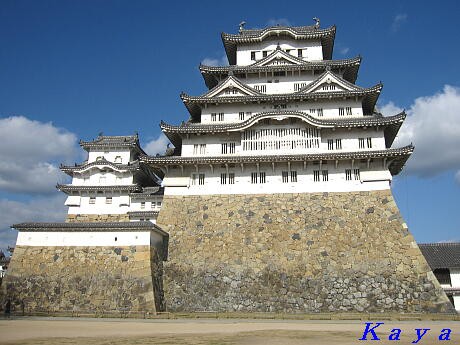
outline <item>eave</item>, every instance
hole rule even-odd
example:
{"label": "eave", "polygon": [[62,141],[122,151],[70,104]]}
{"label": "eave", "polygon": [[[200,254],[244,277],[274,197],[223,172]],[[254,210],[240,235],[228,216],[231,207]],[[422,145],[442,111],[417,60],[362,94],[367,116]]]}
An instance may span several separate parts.
{"label": "eave", "polygon": [[175,147],[181,147],[183,136],[190,134],[208,134],[232,132],[245,130],[260,121],[268,118],[287,117],[293,117],[298,118],[317,128],[334,128],[381,127],[385,128],[384,133],[387,148],[391,147],[393,141],[406,117],[405,111],[396,115],[387,117],[379,116],[367,116],[358,118],[346,119],[320,119],[299,111],[272,111],[270,112],[262,112],[242,122],[237,123],[215,124],[188,123],[179,126],[169,125],[161,120],[160,126],[162,130]]}
{"label": "eave", "polygon": [[336,29],[335,25],[325,29],[317,29],[315,28],[304,31],[294,27],[272,27],[257,31],[251,30],[255,34],[248,34],[250,30],[248,30],[243,34],[233,34],[221,33],[221,36],[228,60],[230,65],[236,65],[236,56],[237,46],[240,44],[247,44],[261,42],[270,37],[289,37],[298,40],[319,39],[321,42],[323,53],[323,57],[326,61],[332,59],[333,48],[334,44]]}
{"label": "eave", "polygon": [[236,65],[232,66],[212,66],[200,65],[199,68],[205,82],[206,86],[210,89],[216,86],[219,82],[227,77],[231,71],[236,77],[242,74],[255,73],[259,74],[276,72],[281,71],[293,71],[297,72],[306,71],[325,71],[329,68],[337,74],[339,70],[343,70],[343,78],[351,83],[355,83],[357,78],[358,72],[362,59],[360,56],[351,59],[339,60],[328,60],[311,62],[305,61],[301,64],[292,64],[265,66],[256,67],[251,65],[247,66],[240,66]]}
{"label": "eave", "polygon": [[137,161],[131,162],[127,164],[117,164],[110,162],[104,159],[90,163],[76,164],[73,166],[69,166],[61,165],[59,169],[70,176],[72,176],[77,172],[81,173],[94,167],[101,169],[109,168],[115,171],[119,172],[134,171],[139,169],[139,162]]}
{"label": "eave", "polygon": [[169,165],[202,165],[225,164],[248,164],[283,162],[329,161],[352,160],[381,158],[385,158],[390,161],[388,167],[392,175],[397,175],[402,169],[405,163],[414,150],[414,146],[410,145],[400,148],[381,150],[369,150],[350,152],[330,152],[306,154],[276,155],[242,156],[227,156],[229,155],[202,157],[184,157],[180,156],[160,157],[155,157],[143,155],[139,158],[144,163],[163,168]]}
{"label": "eave", "polygon": [[93,186],[82,186],[63,184],[57,184],[56,187],[59,191],[63,192],[68,195],[74,192],[87,192],[110,191],[121,191],[130,192],[141,191],[142,187],[137,184],[123,185],[109,185],[103,186],[99,185]]}

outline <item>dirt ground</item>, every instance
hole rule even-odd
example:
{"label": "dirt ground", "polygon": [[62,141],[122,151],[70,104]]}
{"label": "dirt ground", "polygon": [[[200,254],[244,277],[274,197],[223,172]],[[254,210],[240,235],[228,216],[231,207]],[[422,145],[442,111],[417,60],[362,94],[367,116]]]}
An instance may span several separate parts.
{"label": "dirt ground", "polygon": [[370,333],[365,341],[360,341],[366,326],[363,321],[328,321],[310,320],[306,321],[286,320],[226,320],[200,319],[158,320],[100,319],[49,318],[25,318],[21,319],[0,320],[0,344],[53,345],[87,344],[92,345],[144,345],[179,344],[202,345],[262,345],[281,344],[285,345],[310,344],[339,344],[343,345],[356,344],[395,344],[387,338],[393,328],[401,328],[401,340],[396,344],[410,344],[417,339],[415,328],[430,328],[417,344],[429,344],[446,343],[438,339],[442,329],[449,328],[453,331],[447,344],[460,344],[460,321],[386,321],[375,330],[381,341],[373,341]]}

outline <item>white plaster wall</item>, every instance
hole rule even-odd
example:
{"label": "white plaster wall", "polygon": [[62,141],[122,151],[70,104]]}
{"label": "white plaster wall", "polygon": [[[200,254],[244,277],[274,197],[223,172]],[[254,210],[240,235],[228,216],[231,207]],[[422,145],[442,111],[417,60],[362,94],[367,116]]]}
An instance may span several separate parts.
{"label": "white plaster wall", "polygon": [[97,157],[103,157],[107,160],[111,162],[115,162],[115,158],[118,156],[121,156],[122,162],[120,163],[125,164],[132,160],[131,154],[129,149],[118,149],[115,151],[89,151],[88,156],[88,164],[97,160]]}
{"label": "white plaster wall", "polygon": [[450,269],[451,281],[452,287],[459,288],[460,288],[460,269],[458,268],[452,268]]}
{"label": "white plaster wall", "polygon": [[[330,119],[335,118],[339,119],[346,118],[359,118],[363,116],[362,104],[360,99],[346,99],[348,100],[333,101],[323,100],[287,103],[285,110],[296,111],[301,111],[321,119]],[[204,123],[218,124],[223,123],[235,123],[242,122],[239,118],[239,112],[245,112],[245,120],[261,112],[266,112],[275,110],[275,108],[273,104],[235,104],[230,103],[226,104],[210,105],[202,109],[201,122]],[[352,115],[339,116],[339,107],[352,107]],[[317,117],[317,109],[323,108],[323,117]],[[224,121],[218,121],[218,113],[224,113]],[[211,113],[216,113],[217,121],[211,121]],[[315,113],[310,110],[315,108]],[[246,115],[249,111],[252,115]],[[276,110],[282,110],[277,108]]]}
{"label": "white plaster wall", "polygon": [[[130,203],[128,195],[124,196],[117,194],[108,192],[103,194],[89,193],[85,195],[80,197],[80,205],[78,206],[75,205],[69,206],[68,214],[124,214],[130,211]],[[107,197],[112,197],[112,203],[108,204],[106,203]],[[95,197],[95,204],[90,204],[90,197]]]}
{"label": "white plaster wall", "polygon": [[303,55],[302,59],[306,61],[312,61],[323,60],[322,47],[319,40],[296,40],[287,38],[273,37],[268,37],[261,42],[250,44],[239,44],[237,48],[237,65],[243,66],[253,64],[255,61],[251,59],[251,52],[256,51],[256,61],[261,60],[263,57],[262,51],[268,51],[268,55],[276,49],[278,44],[282,50],[286,51],[287,49],[291,49],[290,55],[297,57],[297,49],[303,49]]}
{"label": "white plaster wall", "polygon": [[119,246],[142,245],[151,245],[151,236],[159,236],[150,231],[103,232],[100,231],[88,232],[25,232],[19,231],[16,244],[18,246],[105,246]]}
{"label": "white plaster wall", "polygon": [[107,170],[104,174],[98,167],[94,167],[81,173],[76,173],[72,180],[72,185],[80,186],[85,185],[89,186],[100,185],[128,185],[133,184],[133,177],[132,172],[117,172],[109,169],[113,168],[101,168]]}
{"label": "white plaster wall", "polygon": [[[268,163],[259,164],[259,172],[266,172],[266,183],[251,184],[251,172],[258,172],[256,164],[245,164],[242,170],[241,165],[229,165],[228,173],[235,173],[235,184],[222,185],[220,181],[221,174],[228,171],[223,167],[215,166],[213,171],[207,166],[198,166],[198,170],[186,170],[183,175],[180,169],[170,169],[168,176],[163,182],[166,195],[201,195],[222,194],[299,193],[364,191],[389,189],[392,177],[387,169],[382,168],[382,161],[373,161],[368,169],[367,164],[359,161],[354,163],[353,168],[360,168],[362,176],[369,172],[373,172],[373,180],[361,181],[364,179],[355,180],[352,170],[352,180],[346,180],[345,169],[352,169],[352,162],[339,162],[336,169],[334,162],[320,166],[310,162],[305,169],[303,163],[291,163],[290,171],[297,171],[297,182],[282,183],[282,171],[288,171],[288,163],[276,163],[274,171],[272,165]],[[191,179],[192,173],[205,173],[205,185],[192,185]],[[319,182],[314,182],[313,170],[328,170],[328,181],[323,183],[321,173]]]}
{"label": "white plaster wall", "polygon": [[453,296],[454,303],[454,307],[456,310],[456,311],[460,313],[460,296]]}
{"label": "white plaster wall", "polygon": [[152,200],[148,201],[144,201],[144,207],[142,207],[142,201],[131,201],[131,203],[129,211],[158,211],[161,209],[163,197],[157,196],[159,197],[156,197]]}
{"label": "white plaster wall", "polygon": [[[131,201],[129,195],[122,195],[118,193],[105,192],[107,193],[101,194],[91,193],[93,194],[86,193],[84,196],[80,197],[80,205],[78,206],[74,204],[69,206],[68,214],[125,214],[131,211],[159,211],[161,207],[163,196],[158,196],[152,197],[145,201],[144,208],[142,206],[141,201]],[[90,205],[90,198],[91,196],[95,197],[95,203]],[[112,197],[112,204],[107,204],[107,197]]]}

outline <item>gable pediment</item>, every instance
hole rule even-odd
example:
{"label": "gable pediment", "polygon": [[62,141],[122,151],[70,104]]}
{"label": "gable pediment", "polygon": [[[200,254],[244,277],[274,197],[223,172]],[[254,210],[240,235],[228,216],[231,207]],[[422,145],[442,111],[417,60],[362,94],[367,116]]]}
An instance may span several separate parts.
{"label": "gable pediment", "polygon": [[251,96],[259,95],[260,93],[254,89],[248,86],[243,84],[237,79],[232,76],[230,76],[203,96],[211,98],[214,97]]}
{"label": "gable pediment", "polygon": [[263,59],[251,65],[257,67],[269,66],[290,65],[297,65],[305,63],[304,61],[289,54],[282,50],[278,49]]}

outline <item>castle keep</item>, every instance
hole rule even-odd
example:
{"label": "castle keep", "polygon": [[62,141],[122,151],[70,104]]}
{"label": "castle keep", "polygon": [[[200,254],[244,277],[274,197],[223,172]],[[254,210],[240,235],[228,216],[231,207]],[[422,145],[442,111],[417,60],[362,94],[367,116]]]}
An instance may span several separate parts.
{"label": "castle keep", "polygon": [[[94,141],[81,144],[89,151],[88,162],[72,167],[61,167],[74,178],[71,185],[58,185],[59,189],[68,194],[69,217],[66,224],[23,224],[16,226],[20,232],[7,286],[11,295],[40,297],[24,281],[33,281],[36,289],[60,286],[53,297],[66,307],[80,295],[89,300],[95,296],[97,307],[115,309],[121,305],[133,310],[307,312],[442,312],[450,310],[451,306],[400,215],[390,190],[392,177],[400,173],[414,146],[391,147],[406,114],[402,113],[385,118],[375,107],[383,84],[363,88],[355,84],[361,59],[332,60],[336,27],[320,28],[318,19],[315,25],[298,27],[277,26],[249,31],[241,24],[238,34],[221,34],[230,66],[199,66],[208,90],[200,96],[180,95],[190,116],[178,126],[162,122],[161,129],[174,146],[163,155],[149,156],[139,147],[137,137],[99,137]],[[89,284],[103,275],[103,283],[94,283],[94,289],[77,290],[63,274],[72,264],[71,257],[93,265],[98,273],[88,277],[87,272],[71,272],[71,280]],[[100,292],[103,284],[109,284],[112,292],[106,296]],[[32,265],[30,255],[42,260]],[[122,233],[130,234],[120,243]],[[44,278],[50,271],[53,278]]]}

